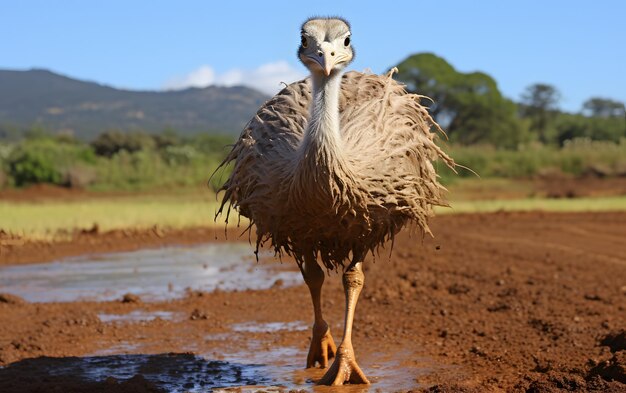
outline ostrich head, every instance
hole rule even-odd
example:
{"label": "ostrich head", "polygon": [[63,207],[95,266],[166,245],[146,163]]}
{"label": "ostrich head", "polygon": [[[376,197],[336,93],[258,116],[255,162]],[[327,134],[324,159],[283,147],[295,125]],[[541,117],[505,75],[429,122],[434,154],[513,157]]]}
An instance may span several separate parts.
{"label": "ostrich head", "polygon": [[351,37],[350,27],[347,21],[337,18],[317,18],[308,20],[302,25],[301,32],[301,44],[298,51],[299,58],[308,69],[314,74],[328,76],[339,72],[349,64],[353,58],[354,52],[351,43]]}

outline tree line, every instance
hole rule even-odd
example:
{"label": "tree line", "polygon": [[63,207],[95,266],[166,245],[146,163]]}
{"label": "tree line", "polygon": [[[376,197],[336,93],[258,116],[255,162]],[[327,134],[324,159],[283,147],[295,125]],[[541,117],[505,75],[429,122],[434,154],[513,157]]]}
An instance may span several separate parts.
{"label": "tree line", "polygon": [[586,138],[592,140],[617,142],[626,137],[626,110],[623,102],[604,97],[589,97],[578,113],[568,113],[560,109],[561,94],[555,86],[544,83],[538,83],[528,86],[517,103],[503,96],[492,77],[483,72],[462,73],[454,69],[445,59],[430,53],[422,53],[411,56],[399,64],[397,79],[406,84],[408,91],[429,97],[422,99],[422,104],[429,107],[436,121],[443,126],[452,142],[464,145],[487,144],[500,148],[514,149],[522,145],[535,142],[562,147],[567,141],[579,138]]}

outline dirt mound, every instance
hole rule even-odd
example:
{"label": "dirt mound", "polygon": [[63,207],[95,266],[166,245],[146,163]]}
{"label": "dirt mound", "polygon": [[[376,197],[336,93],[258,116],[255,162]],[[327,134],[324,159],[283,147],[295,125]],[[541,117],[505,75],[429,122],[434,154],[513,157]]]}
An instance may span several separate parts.
{"label": "dirt mound", "polygon": [[0,303],[2,303],[12,305],[21,305],[25,303],[26,303],[23,299],[17,296],[9,294],[4,293],[0,293]]}

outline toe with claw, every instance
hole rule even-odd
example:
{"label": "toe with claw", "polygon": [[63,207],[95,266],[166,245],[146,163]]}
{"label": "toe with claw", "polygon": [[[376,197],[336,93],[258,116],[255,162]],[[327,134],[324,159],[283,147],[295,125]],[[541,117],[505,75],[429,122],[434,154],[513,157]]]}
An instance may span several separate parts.
{"label": "toe with claw", "polygon": [[347,383],[352,384],[369,384],[369,381],[356,362],[353,349],[351,345],[341,344],[337,351],[337,353],[333,363],[325,374],[317,383],[319,385],[324,385],[339,386]]}
{"label": "toe with claw", "polygon": [[328,360],[333,358],[337,350],[328,326],[325,322],[320,324],[315,323],[312,330],[312,338],[309,351],[307,358],[307,368],[313,368],[317,362],[321,368],[328,368]]}

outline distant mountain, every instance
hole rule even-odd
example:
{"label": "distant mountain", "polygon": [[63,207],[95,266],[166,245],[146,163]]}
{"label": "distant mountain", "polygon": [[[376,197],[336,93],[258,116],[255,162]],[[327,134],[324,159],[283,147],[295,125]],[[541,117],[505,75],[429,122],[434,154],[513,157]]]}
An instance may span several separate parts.
{"label": "distant mountain", "polygon": [[243,86],[195,88],[176,91],[132,91],[118,89],[92,82],[81,81],[40,69],[24,71],[0,70],[0,125],[5,124],[20,126],[40,125],[47,129],[70,132],[80,139],[91,139],[104,130],[116,128],[124,130],[139,129],[151,132],[157,132],[169,127],[183,133],[207,131],[238,134],[262,103],[269,99],[265,94]]}

